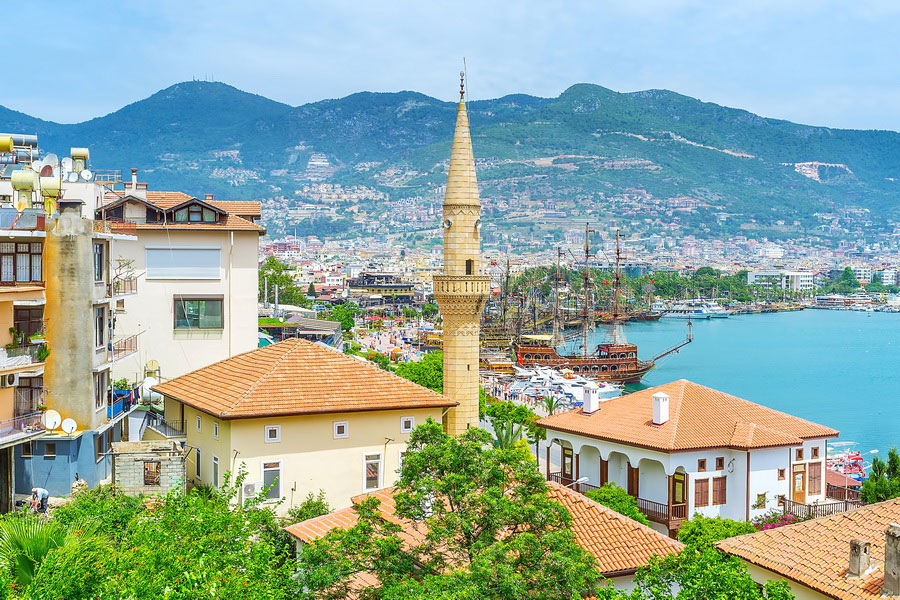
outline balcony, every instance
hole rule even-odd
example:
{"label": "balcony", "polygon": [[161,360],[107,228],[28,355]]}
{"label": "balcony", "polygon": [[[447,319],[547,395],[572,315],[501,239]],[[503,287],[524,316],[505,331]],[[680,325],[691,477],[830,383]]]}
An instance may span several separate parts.
{"label": "balcony", "polygon": [[0,350],[0,372],[15,372],[28,371],[32,365],[42,365],[46,359],[49,353],[45,343],[38,344],[28,344],[19,346],[9,347]]}
{"label": "balcony", "polygon": [[11,419],[0,421],[0,447],[7,447],[26,440],[43,434],[44,430],[41,420],[42,412],[32,412],[32,413],[21,415]]}
{"label": "balcony", "polygon": [[131,389],[121,390],[110,390],[108,394],[107,411],[107,419],[111,420],[121,415],[130,411],[134,406],[138,404],[140,397],[140,386]]}
{"label": "balcony", "polygon": [[132,295],[137,293],[137,277],[129,277],[127,278],[114,279],[111,283],[107,283],[107,297],[110,298],[118,296]]}
{"label": "balcony", "polygon": [[809,504],[794,501],[783,497],[779,497],[779,504],[783,506],[784,514],[790,513],[802,520],[827,516],[841,513],[862,506],[863,502],[859,500],[826,500],[826,502]]}
{"label": "balcony", "polygon": [[158,434],[165,438],[181,438],[185,437],[185,423],[183,420],[171,421],[167,421],[159,414],[148,410],[147,415],[148,422],[146,427],[152,430]]}
{"label": "balcony", "polygon": [[136,235],[137,230],[136,223],[117,219],[93,220],[93,229],[94,233],[109,234],[113,234]]}
{"label": "balcony", "polygon": [[137,352],[138,341],[138,337],[135,333],[135,335],[120,337],[113,340],[108,346],[110,360],[115,361],[134,353]]}

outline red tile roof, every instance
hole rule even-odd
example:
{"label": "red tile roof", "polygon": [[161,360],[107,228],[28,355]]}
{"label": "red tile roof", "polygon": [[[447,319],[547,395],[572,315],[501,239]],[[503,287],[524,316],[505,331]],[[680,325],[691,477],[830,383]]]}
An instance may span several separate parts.
{"label": "red tile roof", "polygon": [[[682,379],[677,381],[643,390],[601,403],[598,411],[589,415],[578,409],[542,418],[538,424],[548,429],[668,452],[704,448],[726,448],[747,449],[800,444],[803,439],[836,437],[839,431]],[[661,425],[653,425],[653,395],[664,391],[669,397],[669,420]]]}
{"label": "red tile roof", "polygon": [[[845,600],[873,600],[881,597],[881,589],[884,577],[885,532],[890,524],[900,522],[900,498],[866,506],[834,515],[724,540],[716,544],[721,550],[817,591],[825,596]],[[854,537],[871,543],[871,562],[876,568],[870,573],[859,578],[847,578],[850,542]]]}
{"label": "red tile roof", "polygon": [[243,353],[154,386],[155,391],[204,412],[223,419],[286,415],[315,414],[456,406],[455,401],[379,368],[371,363],[322,345],[301,339],[291,339]]}

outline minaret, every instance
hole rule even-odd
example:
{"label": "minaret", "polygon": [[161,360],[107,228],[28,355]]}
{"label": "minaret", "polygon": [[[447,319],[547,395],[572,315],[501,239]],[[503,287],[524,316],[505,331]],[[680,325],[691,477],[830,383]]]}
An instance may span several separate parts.
{"label": "minaret", "polygon": [[443,353],[444,393],[460,405],[448,412],[444,425],[448,434],[455,435],[479,424],[479,379],[480,317],[489,294],[489,277],[483,274],[480,252],[480,201],[465,101],[464,74],[461,73],[460,96],[443,208],[444,268],[442,275],[434,276],[434,294],[443,319]]}

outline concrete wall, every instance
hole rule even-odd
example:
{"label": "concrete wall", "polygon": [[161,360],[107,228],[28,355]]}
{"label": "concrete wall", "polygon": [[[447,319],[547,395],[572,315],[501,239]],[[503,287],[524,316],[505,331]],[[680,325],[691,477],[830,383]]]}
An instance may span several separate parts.
{"label": "concrete wall", "polygon": [[[364,454],[382,454],[382,488],[395,483],[400,463],[400,453],[405,450],[410,434],[401,433],[401,417],[414,416],[416,426],[430,417],[440,422],[442,409],[421,409],[250,419],[220,423],[219,440],[212,439],[213,417],[201,414],[201,432],[196,429],[196,411],[186,407],[187,423],[187,445],[200,447],[201,454],[201,483],[211,483],[211,462],[213,454],[219,457],[220,477],[227,471],[247,470],[247,482],[263,482],[262,466],[264,462],[281,461],[281,495],[286,500],[276,509],[282,514],[292,506],[301,503],[308,493],[323,489],[330,504],[336,509],[351,506],[350,498],[364,492]],[[280,442],[269,443],[264,440],[266,425],[281,425]],[[333,425],[334,421],[347,421],[348,437],[335,439]],[[192,453],[187,465],[188,479],[197,481]]]}
{"label": "concrete wall", "polygon": [[[237,354],[257,347],[257,261],[259,236],[257,232],[234,232],[232,246],[232,231],[189,231],[174,229],[168,231],[138,230],[138,241],[117,241],[116,253],[124,258],[133,259],[135,272],[139,275],[137,295],[127,299],[127,313],[118,317],[118,326],[122,331],[141,332],[138,352],[118,362],[114,368],[114,376],[134,379],[143,374],[144,365],[151,359],[159,361],[163,378],[172,378]],[[220,247],[221,279],[147,279],[146,274],[146,246],[157,247]],[[224,297],[224,328],[220,330],[198,330],[186,331],[174,329],[174,296],[193,295],[220,295]]]}
{"label": "concrete wall", "polygon": [[742,561],[747,567],[749,574],[754,581],[760,584],[764,584],[768,581],[787,581],[791,592],[794,596],[795,600],[823,600],[832,598],[832,596],[822,594],[808,587],[780,576],[775,573],[761,567]]}

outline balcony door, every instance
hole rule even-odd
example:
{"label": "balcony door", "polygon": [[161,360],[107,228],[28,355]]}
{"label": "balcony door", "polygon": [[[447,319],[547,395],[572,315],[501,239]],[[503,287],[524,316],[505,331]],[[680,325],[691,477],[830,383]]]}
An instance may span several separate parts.
{"label": "balcony door", "polygon": [[639,497],[639,471],[638,467],[633,467],[629,464],[627,467],[627,490],[628,494],[635,498]]}
{"label": "balcony door", "polygon": [[573,449],[569,447],[562,447],[561,483],[566,486],[571,484],[574,480],[574,460]]}
{"label": "balcony door", "polygon": [[793,501],[801,503],[806,503],[806,464],[798,464],[793,466],[792,479],[792,497]]}

